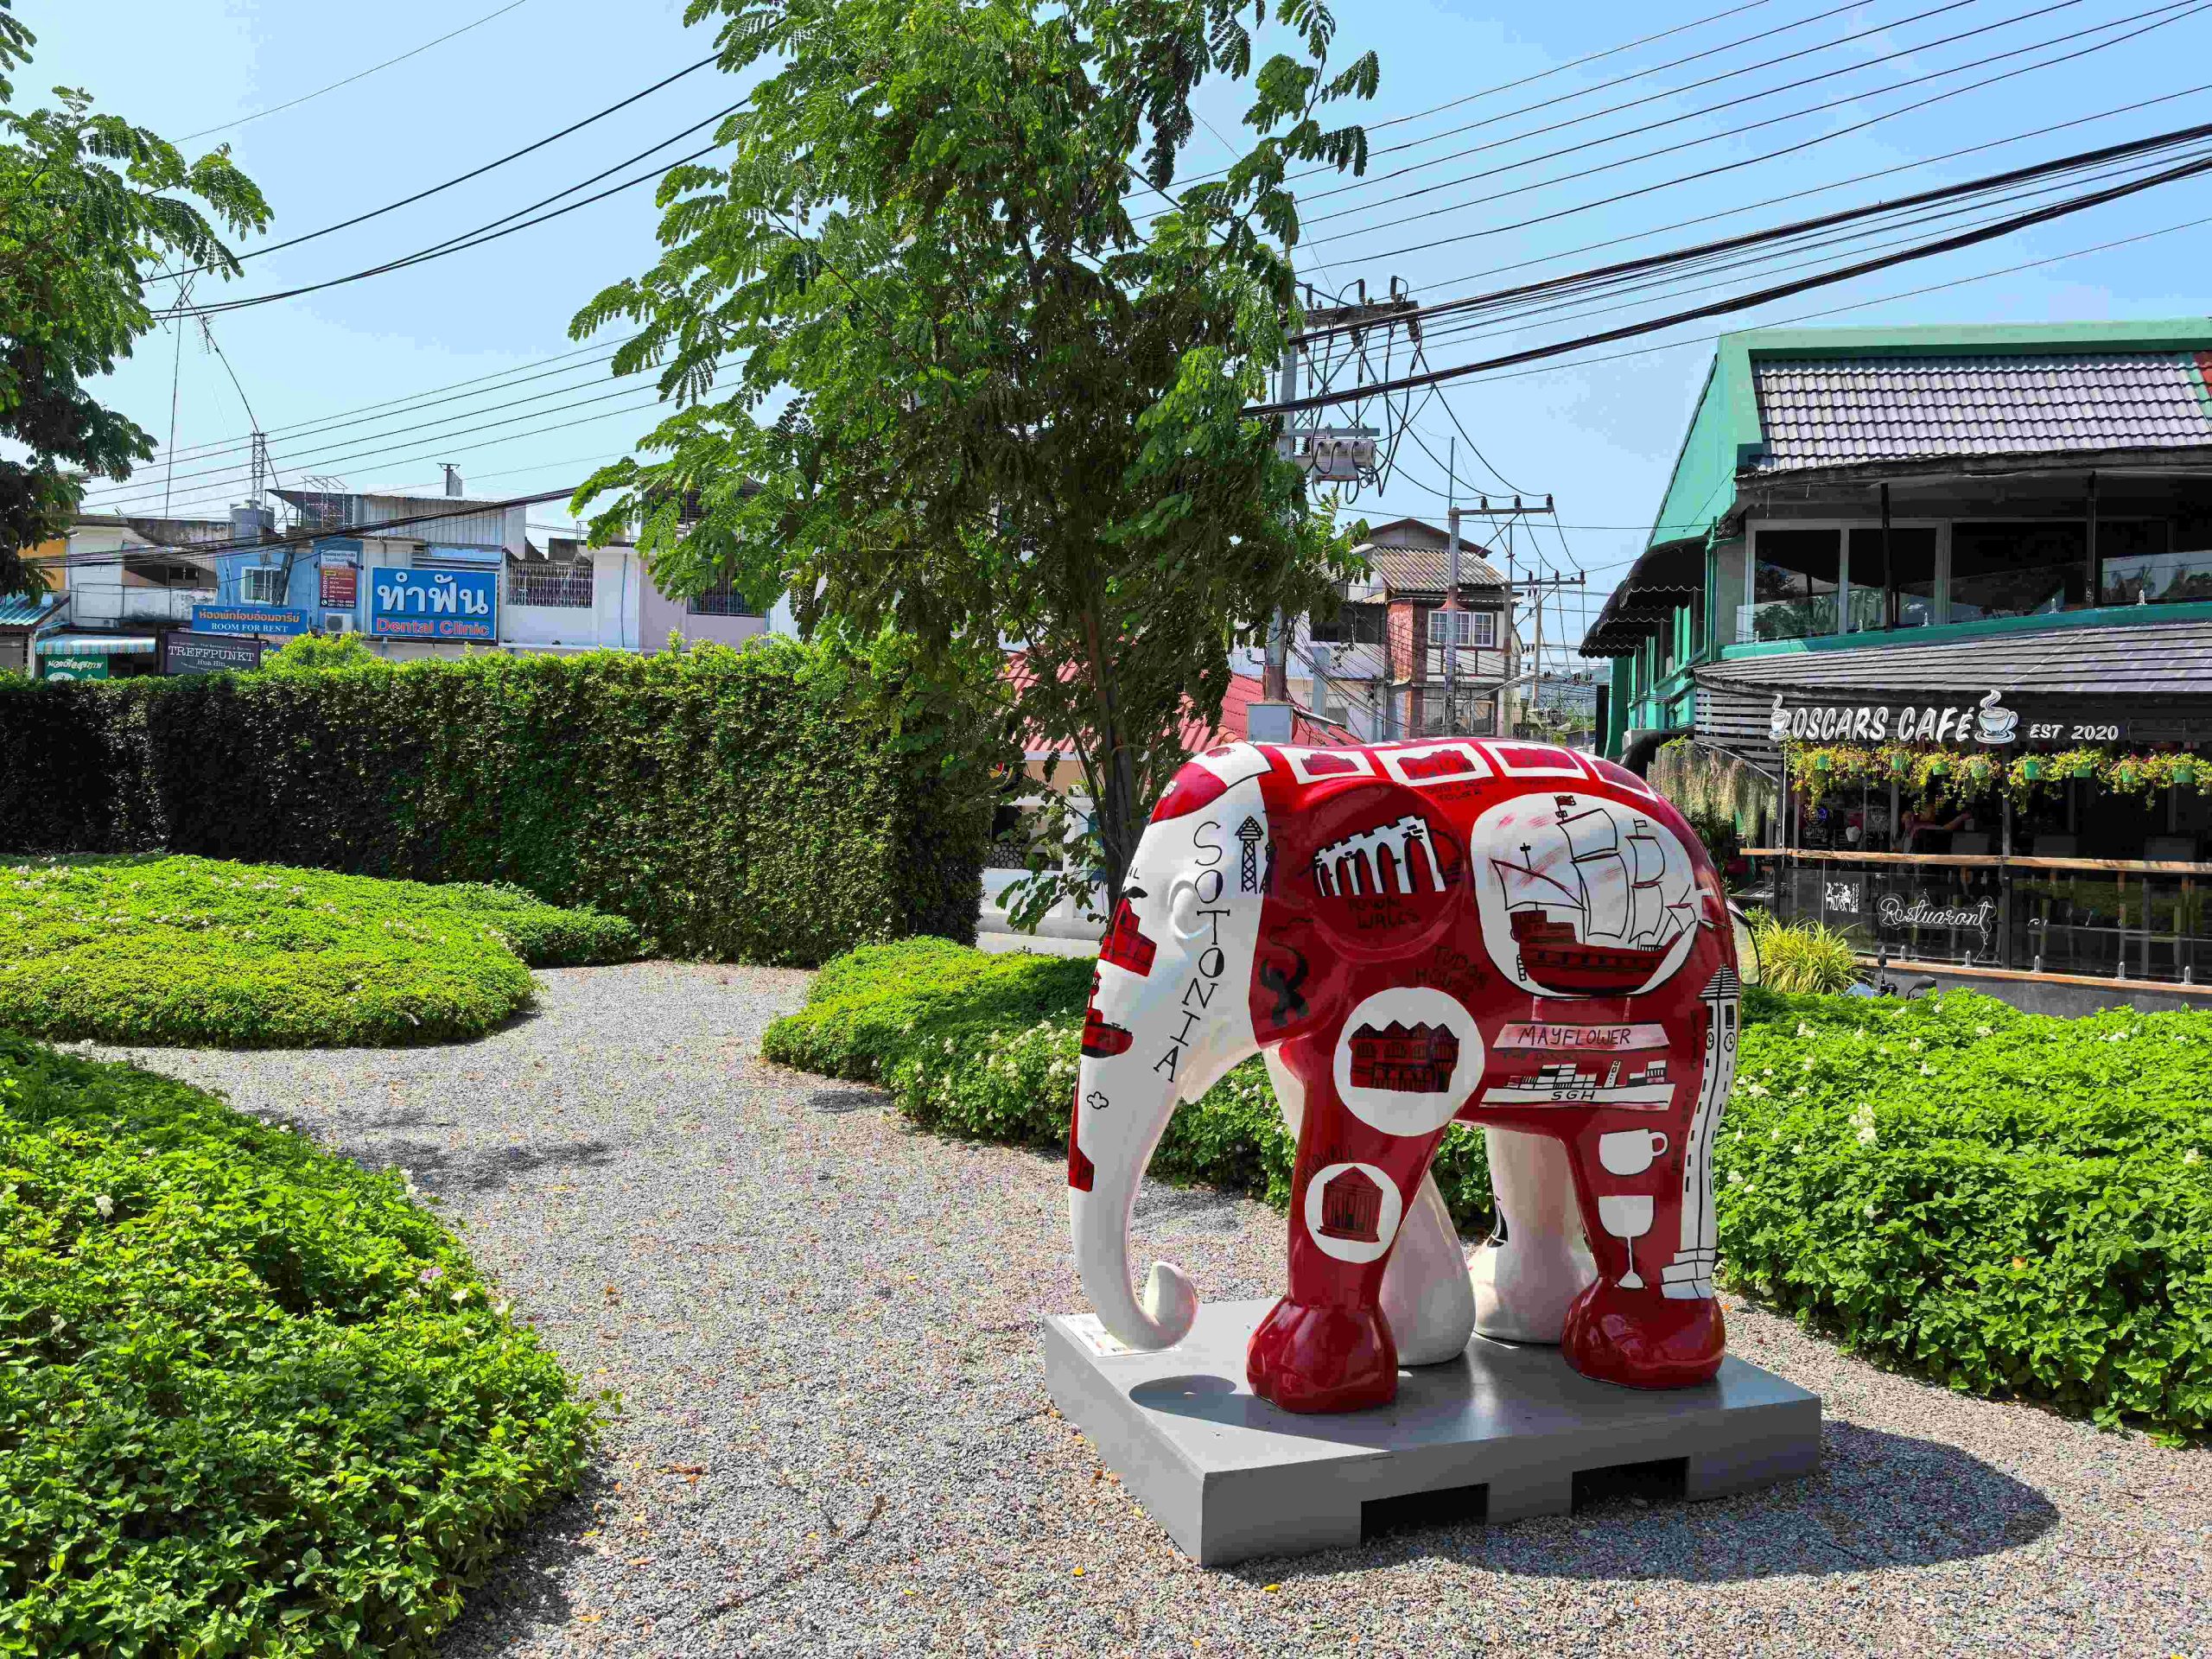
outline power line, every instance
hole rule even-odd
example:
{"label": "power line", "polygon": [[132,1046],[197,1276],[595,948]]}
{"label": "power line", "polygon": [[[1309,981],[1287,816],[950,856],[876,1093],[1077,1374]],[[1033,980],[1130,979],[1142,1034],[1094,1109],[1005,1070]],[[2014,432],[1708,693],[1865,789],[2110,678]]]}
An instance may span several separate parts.
{"label": "power line", "polygon": [[[1694,148],[1880,94],[1898,91],[2150,17],[2157,19],[2138,30],[1962,86],[1761,154],[1697,170],[1503,226],[1442,238],[1369,256],[1377,259],[1400,257],[1545,223],[1687,183],[1707,181],[1721,175],[1799,153],[2000,81],[2055,67],[2112,48],[2207,10],[2202,0],[2167,0],[2166,3],[2075,34],[2039,41],[2011,52],[1917,76],[1891,86],[1592,166],[1389,220],[1300,241],[1309,248],[1449,214]],[[1560,151],[1526,161],[1553,159]]]}
{"label": "power line", "polygon": [[[1678,87],[1670,87],[1542,127],[1496,139],[1315,193],[1307,200],[1317,200],[1377,186],[1432,167],[1572,127],[1834,48],[1976,3],[1979,0],[1944,0],[1942,3],[1897,20],[1745,66]],[[1640,132],[1700,118],[1758,99],[1773,96],[1879,66],[1907,55],[1971,38],[2083,3],[2080,0],[2055,0],[2055,3],[1952,35],[1897,49],[1795,81],[1758,89],[1735,99],[1641,125],[1632,130]],[[1506,114],[1460,130],[1471,130],[1511,117]],[[1620,132],[1574,148],[1585,148],[1629,135]],[[1311,223],[1340,214],[1318,215]],[[1511,114],[1533,112],[1543,105]]]}
{"label": "power line", "polygon": [[225,131],[305,103],[378,73],[476,29],[526,3],[526,0],[510,0],[508,3],[448,33],[310,92],[185,136],[180,142],[187,142],[217,132]]}
{"label": "power line", "polygon": [[[485,447],[483,443],[460,447],[449,442],[551,415],[560,415],[632,395],[637,388],[625,387],[612,392],[518,416],[457,429],[377,449],[359,450],[331,456],[325,454],[315,464],[318,471],[390,456],[397,450],[430,446],[422,455],[441,451],[453,453]],[[640,412],[662,405],[665,401],[656,390],[642,401],[599,411],[582,419],[528,428],[488,442],[498,442],[569,429],[611,416]],[[293,452],[289,460],[296,471],[303,470],[302,463],[322,452]],[[218,469],[212,476],[234,475],[238,468]],[[113,499],[99,504],[102,510],[113,510],[119,503]],[[213,486],[204,486],[197,494],[210,493]]]}
{"label": "power line", "polygon": [[[2015,168],[2002,172],[1735,235],[1487,293],[1434,302],[1404,314],[1400,321],[1425,323],[1441,316],[1494,308],[1523,298],[1615,283],[1622,277],[1706,260],[1720,254],[1797,238],[1819,231],[1894,215],[1920,207],[1980,196],[2018,184],[2081,171],[2197,143],[2212,137],[2212,123],[2204,123]],[[1337,325],[1325,325],[1296,336],[1301,343],[1339,331]]]}
{"label": "power line", "polygon": [[[238,264],[298,245],[368,221],[421,201],[474,180],[543,149],[633,105],[714,62],[718,54],[697,60],[647,87],[540,139],[462,174],[376,208],[308,232],[236,255]],[[224,267],[206,265],[175,274],[162,273],[170,280]]]}
{"label": "power line", "polygon": [[[1799,244],[1732,263],[1709,266],[1715,273],[1755,264],[1782,254],[1854,241],[1874,226],[1817,241],[1804,241],[1815,232],[1871,219],[1896,219],[1883,231],[1898,228],[2078,186],[2079,181],[2125,174],[2126,162],[2160,166],[2147,156],[2212,138],[2212,123],[2067,157],[1886,201],[1667,252],[1455,301],[1442,301],[1414,315],[1416,321],[1462,312],[1503,312],[1510,316],[1531,316],[1560,309],[1601,289],[1628,294],[1675,281],[1666,276],[1657,283],[1626,283],[1624,278],[1682,265],[1705,265],[1724,254],[1773,244]],[[1465,323],[1425,331],[1425,344],[1464,334],[1477,325]],[[2056,175],[2082,175],[2010,194],[1993,194],[2010,186],[2052,178]],[[1897,214],[1948,201],[1955,205],[1912,219],[1897,219]],[[1552,305],[1521,305],[1549,294],[1565,294],[1569,298]],[[1968,201],[1968,197],[1988,197],[1988,201]]]}
{"label": "power line", "polygon": [[[295,462],[332,455],[333,452],[346,450],[348,445],[378,442],[435,428],[454,421],[467,421],[502,410],[524,407],[568,396],[601,381],[587,381],[579,385],[565,385],[514,399],[378,431],[360,434],[327,444],[289,451]],[[631,394],[641,389],[634,385],[619,386],[601,395],[538,412],[556,412]],[[239,462],[201,467],[180,474],[186,479],[219,477],[236,474],[243,469]],[[363,451],[354,450],[338,455],[336,461],[324,461],[317,469],[323,470]],[[634,381],[635,376],[621,377]],[[512,417],[527,420],[530,416]]]}
{"label": "power line", "polygon": [[[264,438],[314,434],[359,425],[365,420],[374,420],[378,410],[429,410],[440,403],[463,403],[483,391],[460,391],[464,387],[484,387],[500,379],[521,385],[561,374],[572,374],[611,359],[635,336],[624,336],[608,350],[590,344],[516,365],[509,370],[498,370],[462,380],[452,380],[376,403],[364,403],[285,427],[270,427]],[[238,434],[232,438],[218,438],[200,445],[187,445],[177,452],[178,460],[194,460],[245,448],[251,434]],[[556,371],[543,365],[578,358],[585,359]],[[438,391],[459,391],[454,398],[438,398]],[[536,374],[524,374],[524,370],[536,370]],[[353,421],[340,416],[357,416]]]}
{"label": "power line", "polygon": [[1421,285],[1434,289],[1586,254],[1607,248],[1844,188],[1928,167],[1991,149],[2006,147],[2083,124],[2102,121],[2212,90],[2212,82],[2061,122],[1775,196],[1538,257]]}
{"label": "power line", "polygon": [[2212,169],[2212,157],[2191,161],[2149,177],[2128,181],[1942,238],[1701,307],[1568,340],[1533,347],[1480,362],[1428,372],[1357,389],[1356,393],[1325,392],[1282,403],[1253,405],[1247,413],[1257,417],[1334,405],[1357,395],[1374,397],[1540,359],[1711,316],[1724,315],[1885,269],[1987,241]]}
{"label": "power line", "polygon": [[542,225],[643,183],[652,182],[715,151],[720,143],[709,144],[653,171],[626,180],[590,196],[524,219],[524,216],[639,162],[708,125],[716,124],[743,105],[742,101],[685,129],[626,160],[526,207],[409,255],[347,275],[272,293],[216,302],[202,307],[175,306],[155,315],[163,316],[186,312],[212,315],[248,308],[357,282],[486,245],[516,232]]}
{"label": "power line", "polygon": [[[1546,69],[1429,107],[1372,124],[1370,130],[1377,130],[1421,119],[1563,73],[1576,67],[1717,22],[1767,4],[1770,0],[1750,0],[1746,3],[1617,46],[1549,67]],[[1709,56],[1760,38],[1768,38],[1836,14],[1828,10],[1758,35],[1741,37],[1705,52],[1640,71],[1637,74],[1659,73],[1699,57]],[[1187,175],[1185,180],[1185,186],[1224,177],[1230,168],[1223,168]],[[1637,77],[1632,74],[1564,95],[1550,102],[1561,101]],[[1292,179],[1332,169],[1316,168],[1301,175],[1291,175]],[[1132,191],[1122,199],[1126,202],[1140,193]]]}

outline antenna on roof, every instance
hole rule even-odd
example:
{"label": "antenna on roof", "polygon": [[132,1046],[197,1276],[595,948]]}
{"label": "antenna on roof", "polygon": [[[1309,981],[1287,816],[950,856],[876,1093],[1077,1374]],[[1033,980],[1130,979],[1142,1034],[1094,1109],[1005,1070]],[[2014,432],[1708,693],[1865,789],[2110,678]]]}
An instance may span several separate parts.
{"label": "antenna on roof", "polygon": [[441,462],[444,475],[444,495],[452,499],[462,498],[464,493],[462,481],[459,470],[454,464]]}

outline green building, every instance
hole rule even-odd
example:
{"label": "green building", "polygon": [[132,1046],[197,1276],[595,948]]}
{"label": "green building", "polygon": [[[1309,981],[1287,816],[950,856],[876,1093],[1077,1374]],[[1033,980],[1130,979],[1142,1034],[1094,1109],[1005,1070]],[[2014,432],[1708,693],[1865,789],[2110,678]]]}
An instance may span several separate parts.
{"label": "green building", "polygon": [[[2202,922],[2208,814],[2195,759],[2212,736],[2212,319],[2156,322],[1747,331],[1721,339],[1644,551],[1604,607],[1581,649],[1611,664],[1599,744],[1638,771],[1675,739],[1771,781],[1769,804],[1744,831],[1780,852],[1758,877],[1780,908],[1810,912],[1929,960],[2188,982],[2212,977]],[[1982,938],[1887,936],[1864,909],[1889,897],[1912,915],[1952,915],[1985,886],[1998,906]],[[2082,861],[2137,890],[2057,905],[2005,886],[2037,861]]]}

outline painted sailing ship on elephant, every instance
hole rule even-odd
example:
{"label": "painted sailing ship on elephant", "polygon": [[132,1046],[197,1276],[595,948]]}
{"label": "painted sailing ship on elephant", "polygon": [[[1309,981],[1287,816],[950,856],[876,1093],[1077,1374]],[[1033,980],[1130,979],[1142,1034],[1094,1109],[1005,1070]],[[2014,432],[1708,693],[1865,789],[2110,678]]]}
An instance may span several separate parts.
{"label": "painted sailing ship on elephant", "polygon": [[1533,824],[1515,851],[1488,861],[1504,893],[1508,922],[1522,976],[1544,990],[1567,995],[1619,995],[1637,989],[1657,974],[1675,943],[1698,919],[1693,870],[1684,858],[1670,855],[1671,839],[1633,811],[1593,798],[1560,794],[1552,823]]}

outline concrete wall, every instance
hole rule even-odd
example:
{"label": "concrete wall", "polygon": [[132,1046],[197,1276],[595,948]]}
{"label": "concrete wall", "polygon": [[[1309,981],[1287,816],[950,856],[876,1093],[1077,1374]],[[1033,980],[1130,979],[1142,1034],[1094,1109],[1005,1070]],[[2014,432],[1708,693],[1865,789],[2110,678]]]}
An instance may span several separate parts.
{"label": "concrete wall", "polygon": [[690,614],[686,600],[665,597],[648,580],[640,583],[639,635],[642,650],[657,652],[664,648],[671,632],[686,643],[708,641],[740,645],[768,632],[768,620],[764,617],[732,617]]}

